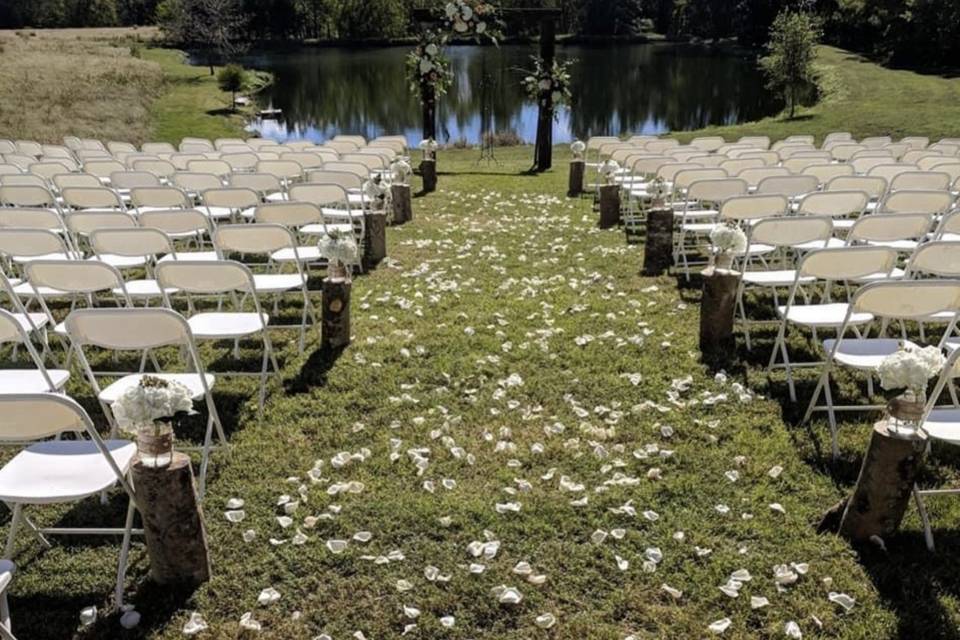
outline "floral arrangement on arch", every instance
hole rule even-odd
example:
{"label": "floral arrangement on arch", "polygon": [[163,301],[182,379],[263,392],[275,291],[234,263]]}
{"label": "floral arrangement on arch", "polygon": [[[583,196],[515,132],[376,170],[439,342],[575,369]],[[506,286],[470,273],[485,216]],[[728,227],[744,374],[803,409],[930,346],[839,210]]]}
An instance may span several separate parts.
{"label": "floral arrangement on arch", "polygon": [[570,68],[574,64],[572,60],[563,61],[555,60],[550,68],[546,67],[542,58],[535,56],[532,59],[535,67],[522,81],[526,93],[529,98],[544,107],[550,106],[555,111],[557,106],[569,106],[572,98]]}
{"label": "floral arrangement on arch", "polygon": [[408,79],[412,90],[418,93],[422,100],[428,94],[431,87],[434,98],[444,95],[453,82],[453,71],[449,60],[443,52],[445,38],[433,31],[427,31],[422,36],[416,48],[408,55],[407,60]]}
{"label": "floral arrangement on arch", "polygon": [[489,38],[496,45],[502,37],[500,12],[497,6],[483,0],[452,0],[445,5],[443,13],[444,25],[449,32],[459,37]]}

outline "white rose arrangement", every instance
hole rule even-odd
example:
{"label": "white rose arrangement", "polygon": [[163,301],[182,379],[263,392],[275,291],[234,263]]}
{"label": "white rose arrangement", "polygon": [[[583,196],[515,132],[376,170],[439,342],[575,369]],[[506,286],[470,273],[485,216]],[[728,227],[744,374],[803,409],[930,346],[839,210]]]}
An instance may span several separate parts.
{"label": "white rose arrangement", "polygon": [[350,266],[358,262],[359,254],[359,250],[356,242],[352,234],[348,233],[345,234],[337,229],[330,229],[327,234],[320,241],[318,245],[321,255],[327,259],[330,263],[335,263],[346,269]]}
{"label": "white rose arrangement", "polygon": [[647,190],[648,194],[653,202],[657,204],[662,204],[669,192],[666,181],[660,176],[658,176],[649,183]]}
{"label": "white rose arrangement", "polygon": [[621,168],[618,162],[608,158],[599,168],[599,172],[607,185],[612,185],[615,183],[615,179],[620,172]]}
{"label": "white rose arrangement", "polygon": [[433,99],[445,94],[452,82],[453,74],[450,62],[444,53],[443,48],[446,39],[431,30],[423,34],[418,45],[407,57],[407,73],[411,88],[420,95],[422,99],[429,99],[432,93]]}
{"label": "white rose arrangement", "polygon": [[570,68],[574,61],[570,60],[564,61],[555,60],[550,68],[545,67],[543,59],[535,55],[532,59],[534,64],[534,69],[527,74],[522,81],[526,93],[529,99],[545,107],[550,107],[554,112],[559,107],[569,106],[572,99]]}
{"label": "white rose arrangement", "polygon": [[940,374],[945,365],[946,361],[941,350],[933,346],[922,348],[909,345],[905,345],[901,350],[888,356],[883,360],[878,368],[878,373],[882,388],[889,391],[899,390],[903,389],[911,392],[918,398],[924,397],[928,381]]}
{"label": "white rose arrangement", "polygon": [[156,423],[171,420],[179,415],[193,413],[193,401],[192,394],[186,386],[176,381],[170,381],[148,375],[143,377],[137,385],[129,388],[112,404],[111,409],[119,427],[125,432],[134,433],[145,427],[159,428]]}
{"label": "white rose arrangement", "polygon": [[390,168],[393,182],[400,184],[407,184],[409,179],[413,172],[413,170],[408,160],[404,158],[396,160],[392,163]]}
{"label": "white rose arrangement", "polygon": [[430,160],[434,158],[439,147],[438,143],[432,139],[426,139],[419,144],[419,148],[424,154],[424,159]]}
{"label": "white rose arrangement", "polygon": [[479,38],[484,37],[488,38],[496,45],[502,37],[500,26],[501,22],[497,6],[483,0],[452,0],[445,5],[442,17],[446,27],[449,31],[458,36]]}
{"label": "white rose arrangement", "polygon": [[579,140],[575,140],[571,145],[571,151],[572,151],[574,160],[583,160],[585,156],[586,148],[586,144]]}
{"label": "white rose arrangement", "polygon": [[743,254],[747,251],[748,243],[745,233],[738,226],[731,224],[717,224],[710,232],[709,237],[714,255],[720,255],[727,256]]}
{"label": "white rose arrangement", "polygon": [[385,208],[389,204],[392,195],[390,178],[380,173],[364,183],[362,189],[367,198],[376,204],[379,209]]}

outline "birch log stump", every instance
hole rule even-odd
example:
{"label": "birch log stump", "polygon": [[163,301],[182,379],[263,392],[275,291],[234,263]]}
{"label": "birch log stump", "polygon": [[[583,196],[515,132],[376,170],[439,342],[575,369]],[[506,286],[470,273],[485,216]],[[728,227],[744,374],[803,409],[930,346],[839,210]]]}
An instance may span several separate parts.
{"label": "birch log stump", "polygon": [[203,515],[194,486],[194,478],[189,456],[174,451],[171,465],[163,468],[145,467],[138,459],[132,470],[134,485],[141,514],[149,559],[151,578],[160,585],[181,584],[198,584],[209,580],[211,572],[207,539]]}
{"label": "birch log stump", "polygon": [[898,436],[890,427],[890,419],[884,419],[875,425],[854,491],[851,497],[827,512],[820,529],[838,531],[840,535],[853,541],[864,542],[875,536],[883,538],[898,530],[910,501],[916,479],[922,467],[927,441],[926,435]]}
{"label": "birch log stump", "polygon": [[421,175],[423,182],[423,193],[431,193],[436,191],[437,187],[437,168],[436,159],[426,159],[421,162],[420,169]]}
{"label": "birch log stump", "polygon": [[413,220],[412,201],[412,190],[410,186],[405,184],[394,184],[391,188],[392,192],[393,212],[393,224],[403,224]]}
{"label": "birch log stump", "polygon": [[736,298],[740,277],[738,272],[712,266],[702,271],[702,297],[700,309],[700,348],[705,361],[716,362],[728,361],[735,349],[735,341],[733,333]]}
{"label": "birch log stump", "polygon": [[644,261],[642,274],[645,276],[654,277],[660,276],[669,271],[673,264],[673,247],[674,213],[672,208],[653,208],[648,212],[647,219]]}
{"label": "birch log stump", "polygon": [[322,289],[322,316],[321,349],[325,351],[335,351],[346,347],[351,342],[350,311],[350,303],[352,283],[344,278],[328,278],[323,280]]}
{"label": "birch log stump", "polygon": [[585,169],[585,160],[573,160],[570,164],[569,170],[568,193],[568,197],[579,197],[583,192]]}
{"label": "birch log stump", "polygon": [[386,233],[386,211],[367,211],[364,215],[365,229],[366,235],[362,260],[365,271],[375,268],[387,256]]}
{"label": "birch log stump", "polygon": [[599,187],[600,217],[599,228],[604,229],[608,229],[617,226],[621,220],[621,214],[620,189],[619,185],[603,185]]}

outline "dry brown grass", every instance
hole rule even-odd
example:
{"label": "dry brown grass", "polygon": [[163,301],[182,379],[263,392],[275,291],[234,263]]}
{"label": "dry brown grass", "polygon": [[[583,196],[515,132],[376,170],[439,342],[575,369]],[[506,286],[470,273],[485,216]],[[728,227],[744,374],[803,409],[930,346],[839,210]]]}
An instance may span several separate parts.
{"label": "dry brown grass", "polygon": [[42,30],[0,31],[0,137],[58,142],[66,135],[141,142],[148,139],[151,125],[149,107],[164,91],[163,71],[157,63],[139,59],[131,55],[131,46],[139,39],[146,40],[153,30],[109,29],[89,30]]}

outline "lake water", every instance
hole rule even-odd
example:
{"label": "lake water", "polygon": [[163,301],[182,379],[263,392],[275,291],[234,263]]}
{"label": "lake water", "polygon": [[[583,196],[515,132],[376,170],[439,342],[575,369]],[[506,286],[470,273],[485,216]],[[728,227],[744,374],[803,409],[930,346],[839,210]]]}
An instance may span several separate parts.
{"label": "lake water", "polygon": [[[605,46],[558,46],[559,59],[572,59],[573,105],[559,112],[554,127],[554,141],[561,143],[594,135],[653,134],[754,120],[781,111],[782,102],[766,90],[753,56],[691,45],[658,44]],[[413,145],[421,140],[419,105],[405,77],[406,47],[360,49],[311,47],[289,52],[251,53],[243,62],[247,66],[272,72],[277,82],[257,98],[260,108],[280,108],[283,114],[276,120],[256,120],[249,127],[263,136],[277,140],[304,138],[321,141],[340,133],[370,136],[404,133]],[[500,47],[458,46],[448,48],[455,72],[454,86],[438,105],[440,141],[478,143],[483,132],[515,131],[526,142],[535,141],[537,106],[527,99],[519,83],[537,50],[533,45],[513,45]]]}

